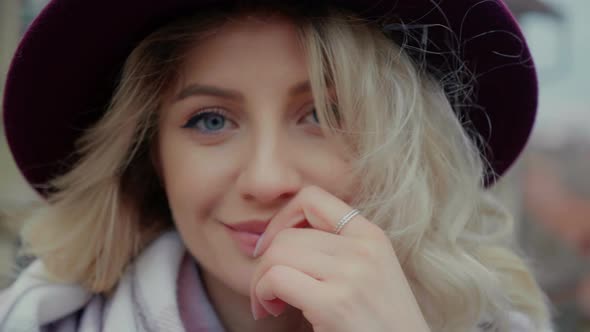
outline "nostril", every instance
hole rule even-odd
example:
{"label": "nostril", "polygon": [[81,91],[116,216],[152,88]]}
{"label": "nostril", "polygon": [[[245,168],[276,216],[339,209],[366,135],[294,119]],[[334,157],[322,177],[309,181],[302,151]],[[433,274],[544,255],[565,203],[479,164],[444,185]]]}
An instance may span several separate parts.
{"label": "nostril", "polygon": [[294,197],[296,196],[297,188],[284,188],[285,192],[279,195],[279,199],[282,200],[286,201],[290,200]]}

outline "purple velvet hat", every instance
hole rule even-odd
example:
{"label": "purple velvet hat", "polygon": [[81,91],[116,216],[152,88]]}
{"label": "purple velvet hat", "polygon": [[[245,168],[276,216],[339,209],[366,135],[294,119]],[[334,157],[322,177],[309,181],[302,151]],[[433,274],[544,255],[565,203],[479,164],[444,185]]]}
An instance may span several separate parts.
{"label": "purple velvet hat", "polygon": [[[51,179],[67,171],[74,159],[74,143],[81,133],[101,116],[112,94],[121,66],[136,44],[152,31],[175,17],[200,10],[205,7],[233,3],[229,0],[104,0],[98,1],[52,0],[31,25],[18,48],[9,71],[4,95],[4,122],[7,139],[17,164],[27,180],[42,194],[46,194],[44,185]],[[325,0],[324,3],[351,10],[370,19],[386,17],[399,23],[383,27],[401,35],[406,28],[425,35],[408,38],[408,50],[419,48],[427,50],[412,55],[423,59],[433,74],[443,76],[455,65],[463,63],[476,80],[470,104],[459,111],[468,119],[469,126],[483,137],[487,147],[481,152],[491,164],[484,185],[489,185],[511,165],[519,155],[527,141],[534,121],[537,104],[537,81],[533,63],[522,34],[515,20],[501,0]],[[318,1],[305,1],[310,7]],[[421,40],[427,40],[426,44],[416,44]]]}

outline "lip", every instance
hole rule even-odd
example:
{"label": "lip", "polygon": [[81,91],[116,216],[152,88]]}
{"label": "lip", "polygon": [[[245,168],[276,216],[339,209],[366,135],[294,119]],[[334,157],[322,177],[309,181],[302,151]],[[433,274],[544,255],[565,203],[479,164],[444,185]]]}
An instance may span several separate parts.
{"label": "lip", "polygon": [[270,221],[269,220],[265,221],[261,220],[251,220],[233,224],[226,224],[227,227],[235,231],[239,232],[243,232],[256,234],[260,235],[260,234],[264,233]]}
{"label": "lip", "polygon": [[252,220],[230,225],[224,224],[230,236],[234,241],[239,249],[246,255],[253,258],[256,245],[259,239],[266,229],[270,221],[267,221]]}

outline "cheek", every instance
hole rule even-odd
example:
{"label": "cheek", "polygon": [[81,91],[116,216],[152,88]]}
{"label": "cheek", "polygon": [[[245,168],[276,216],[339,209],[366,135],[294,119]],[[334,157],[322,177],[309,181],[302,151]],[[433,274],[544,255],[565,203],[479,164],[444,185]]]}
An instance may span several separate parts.
{"label": "cheek", "polygon": [[301,149],[301,157],[304,161],[304,167],[307,179],[309,184],[318,186],[328,191],[346,202],[350,202],[355,193],[354,189],[357,183],[357,179],[353,175],[350,156],[346,153],[344,148],[335,143],[329,142],[323,142],[323,143],[305,147]]}
{"label": "cheek", "polygon": [[355,196],[356,180],[353,176],[350,165],[346,160],[339,159],[330,161],[331,167],[325,171],[326,184],[323,186],[326,188],[332,193],[349,204]]}
{"label": "cheek", "polygon": [[207,217],[212,209],[221,201],[231,182],[232,172],[224,166],[231,164],[226,155],[213,154],[205,148],[200,148],[192,144],[168,144],[162,143],[160,157],[163,181],[171,210],[175,220],[180,223],[196,217],[200,218]]}

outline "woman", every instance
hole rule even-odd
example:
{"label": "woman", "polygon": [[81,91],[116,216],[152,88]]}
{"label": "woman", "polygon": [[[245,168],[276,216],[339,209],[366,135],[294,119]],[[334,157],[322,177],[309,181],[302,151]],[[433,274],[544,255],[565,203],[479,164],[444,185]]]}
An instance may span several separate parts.
{"label": "woman", "polygon": [[550,329],[545,299],[520,259],[507,249],[512,220],[484,189],[512,163],[527,140],[535,110],[535,76],[521,34],[502,2],[444,1],[437,5],[428,1],[301,3],[198,1],[84,3],[71,0],[53,0],[28,31],[11,68],[5,98],[5,125],[15,158],[27,178],[48,201],[33,211],[22,232],[27,251],[37,258],[5,294],[0,328],[9,331],[29,326],[31,330],[90,331],[534,331]]}

